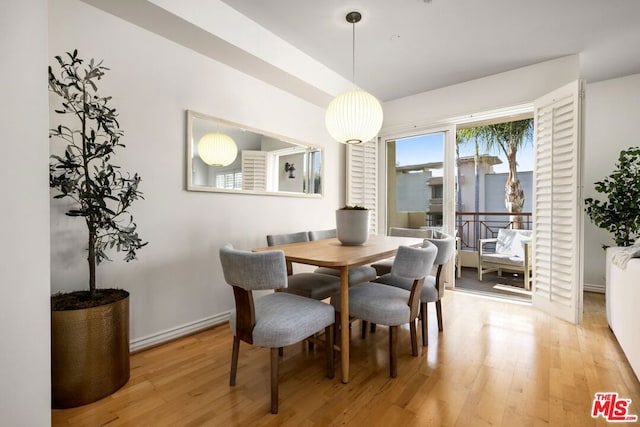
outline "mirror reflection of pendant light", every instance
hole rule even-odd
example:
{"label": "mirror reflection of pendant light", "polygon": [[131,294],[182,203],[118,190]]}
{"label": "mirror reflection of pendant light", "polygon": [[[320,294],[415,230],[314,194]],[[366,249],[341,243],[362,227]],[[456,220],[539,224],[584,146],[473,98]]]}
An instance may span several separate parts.
{"label": "mirror reflection of pendant light", "polygon": [[230,137],[221,133],[207,133],[199,140],[197,148],[199,157],[207,164],[214,166],[226,166],[230,164],[236,159],[238,150],[234,140]]}
{"label": "mirror reflection of pendant light", "polygon": [[[373,95],[359,89],[355,89],[343,93],[334,98],[328,106],[325,117],[326,127],[331,136],[339,142],[349,144],[357,144],[369,141],[377,135],[381,128],[383,120],[383,112],[380,103]],[[346,15],[346,20],[353,25],[352,47],[353,51],[353,75],[352,79],[355,84],[355,24],[361,20],[361,14],[357,12],[351,12]]]}

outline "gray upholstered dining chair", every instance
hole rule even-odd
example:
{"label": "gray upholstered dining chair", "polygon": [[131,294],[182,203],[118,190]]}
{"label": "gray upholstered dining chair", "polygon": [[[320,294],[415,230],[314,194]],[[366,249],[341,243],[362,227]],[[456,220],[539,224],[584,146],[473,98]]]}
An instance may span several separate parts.
{"label": "gray upholstered dining chair", "polygon": [[[376,270],[372,266],[366,265],[349,268],[349,284],[350,286],[361,283],[368,282],[374,280],[377,276]],[[329,229],[327,230],[309,231],[309,240],[313,241],[318,240],[333,238],[337,236],[337,229]],[[341,273],[339,269],[327,267],[319,267],[313,272],[341,277]]]}
{"label": "gray upholstered dining chair", "polygon": [[325,329],[327,343],[326,350],[327,378],[334,378],[333,328],[335,313],[331,305],[308,298],[282,292],[276,292],[254,299],[252,292],[256,290],[282,289],[287,287],[287,273],[284,254],[282,251],[253,252],[236,250],[230,243],[220,249],[219,253],[225,280],[233,288],[236,308],[230,315],[230,325],[234,335],[230,375],[230,386],[235,386],[238,361],[240,340],[253,345],[271,348],[271,412],[275,414],[278,410],[278,380],[279,348],[299,342]]}
{"label": "gray upholstered dining chair", "polygon": [[[306,297],[321,300],[328,298],[334,293],[340,290],[340,278],[334,275],[309,272],[293,273],[292,263],[287,262],[288,286],[284,291]],[[307,231],[286,234],[268,235],[266,236],[268,246],[309,241],[309,235]]]}
{"label": "gray upholstered dining chair", "polygon": [[[358,318],[365,322],[370,322],[389,326],[389,373],[392,378],[397,377],[397,337],[399,326],[408,323],[410,330],[412,356],[418,356],[417,336],[415,323],[419,309],[420,295],[425,278],[432,268],[436,255],[437,249],[433,244],[418,248],[404,246],[399,247],[391,270],[390,275],[411,282],[410,290],[403,289],[376,283],[368,283],[356,285],[349,288],[349,315],[354,318]],[[341,298],[339,293],[331,297],[331,303],[338,312],[341,306]]]}
{"label": "gray upholstered dining chair", "polygon": [[[390,227],[388,235],[391,236],[407,237],[426,238],[432,237],[433,229],[427,229],[406,228],[398,227]],[[394,258],[392,257],[377,262],[370,265],[375,269],[377,277],[390,273]]]}
{"label": "gray upholstered dining chair", "polygon": [[[423,346],[428,346],[428,335],[427,304],[430,302],[435,302],[436,312],[439,332],[443,330],[442,311],[441,301],[444,295],[444,284],[441,282],[443,266],[449,261],[455,252],[456,239],[444,233],[433,231],[433,237],[425,239],[425,243],[431,243],[437,247],[437,255],[433,265],[437,267],[435,276],[431,275],[427,276],[424,283],[420,297],[420,315],[422,326],[422,340]],[[411,289],[412,284],[410,280],[395,276],[391,274],[386,274],[377,278],[375,282],[404,289]]]}

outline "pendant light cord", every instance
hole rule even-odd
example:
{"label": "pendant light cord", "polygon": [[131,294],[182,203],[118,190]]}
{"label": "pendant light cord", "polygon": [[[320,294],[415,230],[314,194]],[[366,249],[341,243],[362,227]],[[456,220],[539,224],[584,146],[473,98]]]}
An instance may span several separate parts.
{"label": "pendant light cord", "polygon": [[355,84],[355,22],[353,22],[352,25],[352,83]]}
{"label": "pendant light cord", "polygon": [[346,17],[347,22],[352,23],[352,82],[355,87],[355,24],[361,20],[361,13],[354,11],[347,14]]}

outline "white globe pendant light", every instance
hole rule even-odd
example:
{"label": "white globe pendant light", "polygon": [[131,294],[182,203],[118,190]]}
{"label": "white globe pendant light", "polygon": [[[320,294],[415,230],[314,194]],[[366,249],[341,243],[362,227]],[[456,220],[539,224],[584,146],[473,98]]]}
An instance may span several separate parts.
{"label": "white globe pendant light", "polygon": [[361,90],[352,90],[343,93],[334,98],[329,105],[326,112],[325,119],[327,129],[331,136],[339,142],[350,144],[357,144],[371,140],[377,135],[381,128],[383,119],[383,113],[381,105],[373,95]]}
{"label": "white globe pendant light", "polygon": [[230,164],[236,159],[238,150],[236,145],[232,138],[222,133],[207,133],[199,140],[197,148],[199,157],[207,164],[214,166],[226,166]]}
{"label": "white globe pendant light", "polygon": [[[355,89],[342,93],[333,99],[326,110],[325,119],[325,124],[330,135],[339,142],[347,144],[357,144],[369,141],[375,137],[381,129],[383,120],[383,111],[379,101],[372,95],[363,90]],[[353,73],[355,77],[355,24],[361,20],[361,14],[357,12],[351,12],[346,15],[346,20],[353,25]]]}

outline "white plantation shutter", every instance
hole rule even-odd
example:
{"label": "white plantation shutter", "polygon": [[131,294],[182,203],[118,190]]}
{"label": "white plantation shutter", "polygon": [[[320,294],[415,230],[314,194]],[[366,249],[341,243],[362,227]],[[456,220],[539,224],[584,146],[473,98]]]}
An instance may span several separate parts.
{"label": "white plantation shutter", "polygon": [[533,306],[572,323],[580,323],[582,319],[582,228],[581,165],[582,152],[581,145],[581,82],[575,81],[537,100],[534,104],[534,153],[535,157],[533,215],[534,223],[533,278]]}
{"label": "white plantation shutter", "polygon": [[256,190],[267,191],[267,152],[257,151],[243,150],[241,163],[242,165],[242,190]]}
{"label": "white plantation shutter", "polygon": [[347,166],[346,181],[347,186],[346,193],[346,204],[363,206],[371,210],[370,216],[371,220],[371,234],[377,234],[377,184],[378,176],[377,172],[378,158],[377,140],[364,143],[348,145],[346,162]]}

